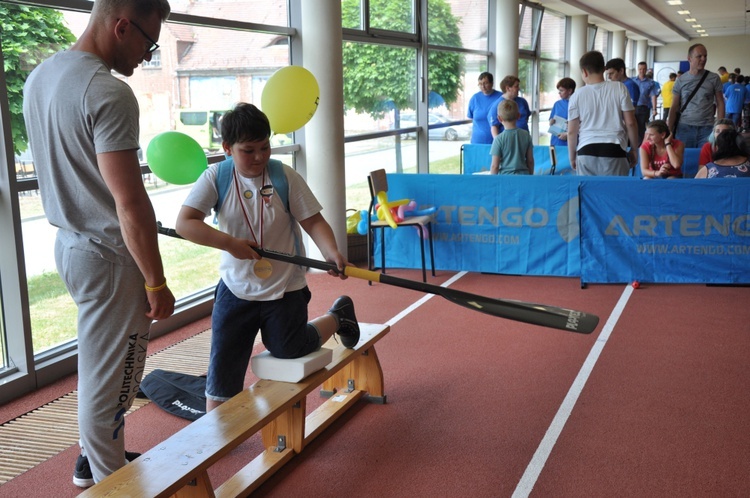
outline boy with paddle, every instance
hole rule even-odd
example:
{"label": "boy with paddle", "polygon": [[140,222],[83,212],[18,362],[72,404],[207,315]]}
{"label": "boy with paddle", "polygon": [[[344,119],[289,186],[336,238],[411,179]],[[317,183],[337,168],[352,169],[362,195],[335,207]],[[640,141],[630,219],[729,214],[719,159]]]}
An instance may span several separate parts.
{"label": "boy with paddle", "polygon": [[[303,255],[300,226],[306,231],[332,266],[330,274],[346,278],[344,271],[347,261],[338,250],[332,229],[321,214],[322,207],[300,175],[291,168],[271,159],[270,126],[267,117],[253,104],[241,103],[223,116],[221,124],[222,144],[228,159],[210,167],[198,179],[182,207],[177,219],[176,230],[179,235],[195,243],[221,249],[220,280],[217,285],[212,320],[212,340],[206,391],[208,412],[241,391],[256,335],[260,329],[263,342],[270,353],[277,358],[300,358],[318,349],[336,332],[345,346],[352,349],[359,340],[360,333],[351,298],[344,296],[337,299],[327,314],[308,322],[307,308],[311,295],[305,280],[305,268],[298,265],[272,263],[270,259],[261,257],[257,251],[261,247],[272,247],[285,252]],[[214,229],[204,221],[212,208],[216,208],[219,230]]]}

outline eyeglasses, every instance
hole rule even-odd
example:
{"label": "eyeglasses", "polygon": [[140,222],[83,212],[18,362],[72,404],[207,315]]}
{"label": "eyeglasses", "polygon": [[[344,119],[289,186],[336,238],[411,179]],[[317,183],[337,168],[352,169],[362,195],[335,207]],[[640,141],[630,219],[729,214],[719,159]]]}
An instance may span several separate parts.
{"label": "eyeglasses", "polygon": [[135,22],[131,20],[128,21],[138,29],[141,33],[152,45],[145,51],[148,53],[152,53],[158,49],[159,45]]}

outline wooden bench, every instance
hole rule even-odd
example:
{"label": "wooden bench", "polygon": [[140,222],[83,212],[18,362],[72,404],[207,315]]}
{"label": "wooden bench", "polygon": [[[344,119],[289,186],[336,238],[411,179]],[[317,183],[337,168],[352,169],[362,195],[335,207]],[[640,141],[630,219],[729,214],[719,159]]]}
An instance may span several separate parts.
{"label": "wooden bench", "polygon": [[[80,497],[224,497],[247,496],[295,455],[299,453],[316,437],[366,393],[374,402],[385,403],[382,370],[373,345],[391,329],[388,325],[361,324],[361,338],[355,349],[347,349],[331,340],[325,346],[333,349],[333,359],[327,366],[298,383],[261,380],[183,429],[81,494]],[[215,490],[210,482],[207,470],[224,456],[260,430],[265,450],[236,474]],[[319,386],[331,397],[306,417],[306,396]]]}

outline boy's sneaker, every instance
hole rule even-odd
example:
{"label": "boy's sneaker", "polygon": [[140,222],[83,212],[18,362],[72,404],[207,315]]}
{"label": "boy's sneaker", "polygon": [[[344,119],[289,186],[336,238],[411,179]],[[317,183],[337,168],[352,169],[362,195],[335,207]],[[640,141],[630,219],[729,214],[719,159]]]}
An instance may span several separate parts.
{"label": "boy's sneaker", "polygon": [[360,335],[360,330],[355,313],[353,303],[350,297],[346,296],[341,296],[334,302],[332,307],[328,311],[338,319],[338,328],[337,333],[341,339],[342,344],[347,348],[353,349],[359,341]]}
{"label": "boy's sneaker", "polygon": [[[87,488],[92,486],[95,484],[89,463],[88,458],[82,455],[79,455],[76,462],[73,479],[73,484],[81,488]],[[126,451],[125,453],[126,459],[128,463],[138,458],[141,454],[139,453]]]}

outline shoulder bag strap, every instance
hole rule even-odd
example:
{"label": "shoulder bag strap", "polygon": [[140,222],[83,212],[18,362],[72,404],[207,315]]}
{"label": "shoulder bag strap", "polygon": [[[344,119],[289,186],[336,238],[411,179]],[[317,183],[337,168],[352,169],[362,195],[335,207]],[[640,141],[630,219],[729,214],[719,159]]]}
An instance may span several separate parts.
{"label": "shoulder bag strap", "polygon": [[685,102],[680,109],[680,113],[684,112],[687,106],[702,85],[710,71],[704,69],[704,73],[699,82],[693,90]]}

